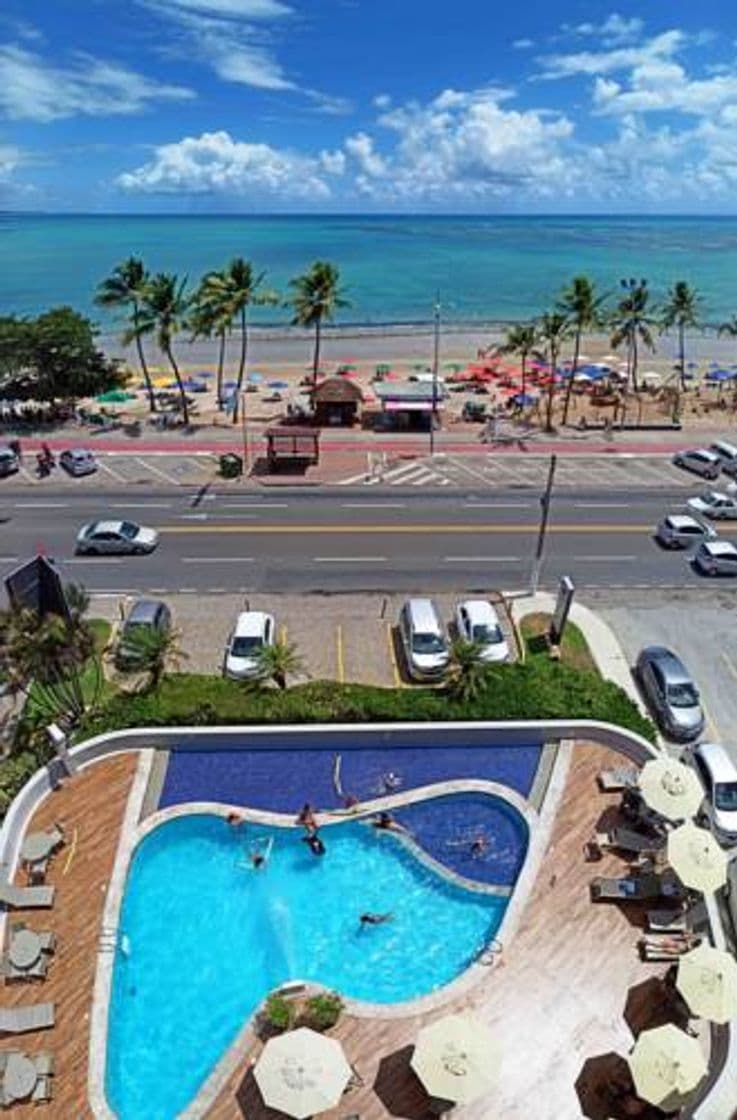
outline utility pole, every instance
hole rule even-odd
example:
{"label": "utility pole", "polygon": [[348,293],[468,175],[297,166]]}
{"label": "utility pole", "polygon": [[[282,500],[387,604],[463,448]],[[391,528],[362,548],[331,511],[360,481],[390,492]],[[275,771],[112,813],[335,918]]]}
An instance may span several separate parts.
{"label": "utility pole", "polygon": [[435,446],[435,429],[437,413],[438,380],[440,333],[440,320],[441,308],[439,291],[437,292],[433,311],[434,327],[433,362],[432,369],[432,404],[430,434],[430,454],[434,456]]}
{"label": "utility pole", "polygon": [[245,391],[241,391],[241,421],[243,448],[243,458],[244,464],[242,476],[244,480],[248,476],[249,468],[249,457],[248,436],[246,406],[246,398]]}
{"label": "utility pole", "polygon": [[535,555],[531,575],[531,594],[536,594],[538,590],[550,510],[557,460],[557,455],[551,454],[548,475],[545,490],[540,500],[541,506],[541,516]]}

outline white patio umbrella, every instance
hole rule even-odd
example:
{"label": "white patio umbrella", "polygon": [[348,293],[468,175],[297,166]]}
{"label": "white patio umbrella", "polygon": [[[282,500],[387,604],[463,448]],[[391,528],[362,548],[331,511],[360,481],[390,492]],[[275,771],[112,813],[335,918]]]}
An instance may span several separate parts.
{"label": "white patio umbrella", "polygon": [[279,1110],[298,1120],[302,1120],[337,1105],[353,1073],[341,1045],[336,1039],[326,1037],[308,1028],[300,1028],[268,1040],[254,1070],[254,1076],[266,1106]]}
{"label": "white patio umbrella", "polygon": [[668,1113],[678,1110],[707,1073],[707,1064],[698,1039],[691,1037],[672,1024],[641,1032],[627,1060],[631,1071],[636,1092],[639,1097]]}
{"label": "white patio umbrella", "polygon": [[430,1095],[439,1099],[459,1103],[470,1103],[492,1088],[497,1079],[501,1062],[501,1048],[489,1028],[474,1018],[460,1015],[449,1015],[422,1029],[419,1033],[410,1064]]}
{"label": "white patio umbrella", "polygon": [[643,799],[651,809],[670,820],[678,821],[687,819],[697,814],[705,793],[695,772],[677,760],[662,756],[647,762],[640,773],[638,783]]}
{"label": "white patio umbrella", "polygon": [[705,829],[697,827],[690,821],[669,832],[667,843],[667,855],[668,861],[678,877],[686,887],[704,893],[713,893],[725,884],[727,873],[727,854],[718,844],[711,833]]}
{"label": "white patio umbrella", "polygon": [[679,958],[676,985],[693,1013],[716,1023],[725,1024],[737,1015],[737,961],[728,953],[706,944],[701,944]]}

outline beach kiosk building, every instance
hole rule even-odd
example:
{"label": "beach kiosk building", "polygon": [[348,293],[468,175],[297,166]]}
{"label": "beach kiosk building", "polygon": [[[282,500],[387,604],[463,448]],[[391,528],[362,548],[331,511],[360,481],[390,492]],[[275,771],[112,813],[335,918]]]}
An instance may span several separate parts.
{"label": "beach kiosk building", "polygon": [[441,384],[433,385],[432,381],[376,382],[373,387],[380,404],[383,422],[381,426],[404,430],[429,430],[434,411],[437,417],[444,406],[445,390]]}
{"label": "beach kiosk building", "polygon": [[312,392],[312,401],[315,421],[318,426],[351,426],[357,421],[363,401],[363,394],[359,385],[345,377],[332,377],[321,382]]}

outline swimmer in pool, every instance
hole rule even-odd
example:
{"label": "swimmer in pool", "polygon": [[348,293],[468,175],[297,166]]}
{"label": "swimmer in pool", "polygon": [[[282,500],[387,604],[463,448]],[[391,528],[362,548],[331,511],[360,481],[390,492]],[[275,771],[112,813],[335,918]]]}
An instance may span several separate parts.
{"label": "swimmer in pool", "polygon": [[306,836],[302,837],[302,841],[308,845],[313,855],[318,856],[323,856],[326,850],[322,841],[316,831]]}
{"label": "swimmer in pool", "polygon": [[228,825],[232,828],[239,828],[243,826],[245,822],[243,817],[239,814],[235,812],[230,812],[226,818]]}
{"label": "swimmer in pool", "polygon": [[366,912],[361,915],[359,920],[361,930],[367,926],[376,926],[384,924],[393,920],[393,914],[390,912],[381,914],[377,913]]}

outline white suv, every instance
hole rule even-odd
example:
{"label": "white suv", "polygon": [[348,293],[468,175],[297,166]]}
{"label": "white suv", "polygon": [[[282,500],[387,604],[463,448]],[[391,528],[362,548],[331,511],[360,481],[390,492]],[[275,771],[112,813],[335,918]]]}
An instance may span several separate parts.
{"label": "white suv", "polygon": [[715,743],[701,743],[693,748],[692,755],[694,765],[704,787],[706,797],[705,807],[713,830],[719,839],[728,844],[737,843],[737,767],[723,746]]}
{"label": "white suv", "polygon": [[399,630],[409,675],[416,681],[431,681],[441,679],[449,663],[449,650],[437,610],[431,599],[410,599],[404,605],[400,613]]}

